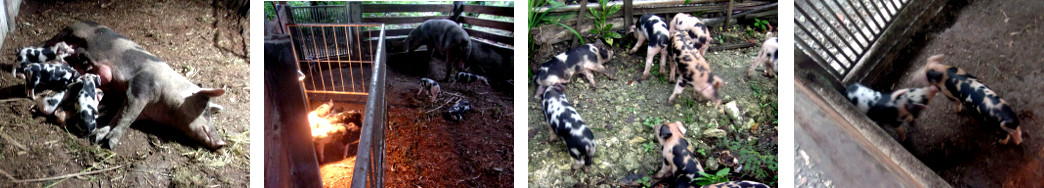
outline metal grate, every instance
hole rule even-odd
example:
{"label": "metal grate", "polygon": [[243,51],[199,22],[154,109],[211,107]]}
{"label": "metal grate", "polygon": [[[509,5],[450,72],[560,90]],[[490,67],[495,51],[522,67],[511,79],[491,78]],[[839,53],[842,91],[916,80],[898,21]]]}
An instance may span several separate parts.
{"label": "metal grate", "polygon": [[[366,95],[368,91],[369,75],[373,74],[371,70],[374,66],[376,54],[384,46],[374,46],[383,41],[383,24],[288,24],[286,28],[292,39],[294,54],[300,71],[306,75],[302,82],[307,93]],[[380,28],[366,31],[360,31],[367,27]],[[374,39],[363,39],[378,35],[382,37]]]}
{"label": "metal grate", "polygon": [[800,50],[809,55],[812,60],[822,65],[828,72],[839,80],[846,77],[860,60],[865,57],[874,45],[892,24],[895,19],[912,0],[892,0],[876,1],[854,0],[797,0],[795,4],[795,42]]}
{"label": "metal grate", "polygon": [[376,51],[375,62],[372,69],[373,74],[371,78],[370,89],[367,98],[366,110],[360,137],[360,141],[355,168],[353,172],[352,188],[359,188],[366,187],[368,182],[368,187],[384,187],[384,170],[383,166],[385,157],[385,140],[386,114],[387,106],[385,103],[385,92],[386,62],[387,58],[386,54],[384,25],[380,24]]}
{"label": "metal grate", "polygon": [[348,10],[346,5],[325,5],[323,6],[294,6],[288,7],[293,17],[293,23],[349,23]]}

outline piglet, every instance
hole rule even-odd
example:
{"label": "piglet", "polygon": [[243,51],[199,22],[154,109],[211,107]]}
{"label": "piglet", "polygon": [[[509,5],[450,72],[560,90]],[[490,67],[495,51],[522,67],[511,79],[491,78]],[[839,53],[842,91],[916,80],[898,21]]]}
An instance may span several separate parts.
{"label": "piglet", "polygon": [[486,77],[470,73],[464,72],[459,72],[456,76],[455,81],[459,83],[466,83],[464,84],[471,83],[476,81],[480,81],[484,84],[488,86],[489,85],[488,81]]}
{"label": "piglet", "polygon": [[[670,48],[677,48],[675,41],[683,41],[686,46],[684,48],[695,48],[701,57],[705,57],[707,51],[712,40],[709,30],[705,24],[699,19],[686,13],[680,13],[675,15],[671,22],[669,31],[671,36],[671,47],[668,48],[669,51],[674,50]],[[676,63],[670,63],[671,69],[668,81],[674,83],[676,74],[679,64],[677,64],[678,60],[674,59],[677,53],[672,52],[670,61],[675,62]],[[688,36],[683,39],[679,39],[676,34],[683,34]]]}
{"label": "piglet", "polygon": [[733,181],[711,184],[700,187],[703,188],[769,188],[771,187],[767,185],[759,182],[749,181],[744,181]]}
{"label": "piglet", "polygon": [[568,150],[570,155],[575,161],[572,167],[575,169],[593,164],[591,157],[596,151],[596,143],[592,132],[586,125],[580,115],[566,98],[560,87],[548,87],[544,92],[542,101],[545,118],[548,123],[551,130],[556,136],[564,141]]}
{"label": "piglet", "polygon": [[671,49],[669,48],[672,59],[680,68],[679,76],[676,81],[676,86],[673,92],[668,99],[668,103],[672,103],[676,96],[682,92],[686,87],[690,87],[694,88],[694,94],[701,94],[713,102],[716,106],[720,104],[721,100],[718,96],[718,90],[724,83],[721,78],[713,74],[706,60],[696,46],[701,43],[699,39],[693,38],[689,31],[676,31],[673,36]]}
{"label": "piglet", "polygon": [[463,116],[468,110],[469,112],[471,108],[470,106],[470,102],[466,100],[459,100],[449,109],[448,113],[452,119],[456,121],[460,121],[463,120]]}
{"label": "piglet", "polygon": [[956,111],[961,112],[964,107],[974,109],[977,117],[982,123],[991,126],[996,126],[1008,134],[1006,137],[999,142],[1006,145],[1012,139],[1015,145],[1020,145],[1022,141],[1022,133],[1017,115],[1010,105],[995,92],[974,76],[959,68],[943,64],[943,55],[936,55],[928,58],[926,66],[923,71],[927,82],[931,85],[937,87],[948,98],[955,103]]}
{"label": "piglet", "polygon": [[25,88],[26,95],[35,100],[36,89],[65,90],[67,86],[75,81],[81,75],[73,68],[64,64],[53,64],[33,63],[23,67],[23,71],[26,75],[25,79],[26,83]]}
{"label": "piglet", "polygon": [[418,92],[417,95],[419,95],[423,93],[427,94],[431,97],[431,101],[434,103],[440,91],[440,87],[438,83],[435,81],[431,79],[427,78],[422,78],[420,83],[420,87]]}
{"label": "piglet", "polygon": [[931,86],[920,88],[909,88],[897,90],[891,93],[885,93],[879,92],[858,83],[854,83],[847,86],[846,96],[859,110],[865,114],[872,120],[880,124],[885,124],[890,125],[895,128],[900,140],[905,140],[905,133],[902,124],[907,123],[913,123],[915,120],[927,106],[931,99],[938,91],[936,87]]}
{"label": "piglet", "polygon": [[32,46],[23,48],[18,51],[17,62],[16,66],[12,70],[12,74],[20,78],[24,78],[24,72],[23,68],[33,63],[63,62],[64,58],[69,56],[74,53],[74,49],[69,45],[63,42],[60,42],[50,47],[36,47]]}
{"label": "piglet", "polygon": [[662,146],[662,165],[660,169],[654,176],[656,178],[671,178],[674,182],[667,182],[673,187],[688,187],[690,182],[697,177],[703,177],[698,173],[704,171],[700,163],[694,157],[691,147],[684,138],[686,130],[684,126],[679,122],[660,124],[654,127],[658,143]]}
{"label": "piglet", "polygon": [[596,47],[594,44],[586,44],[572,49],[556,56],[549,61],[542,64],[536,72],[533,78],[533,82],[539,86],[534,94],[534,98],[540,98],[547,87],[552,86],[569,83],[573,75],[578,72],[584,74],[594,89],[599,87],[596,82],[592,71],[596,72],[600,72],[613,81],[614,78],[607,73],[603,64],[611,60],[613,56],[614,52],[608,49]]}
{"label": "piglet", "polygon": [[628,53],[635,53],[642,44],[648,39],[647,52],[645,66],[641,79],[644,80],[648,78],[653,63],[652,62],[656,54],[660,54],[660,73],[665,73],[666,60],[667,58],[666,48],[669,42],[669,33],[667,25],[663,19],[658,16],[651,14],[647,14],[642,16],[627,31],[633,33],[638,42],[635,45]]}
{"label": "piglet", "polygon": [[764,75],[769,77],[773,77],[777,70],[778,54],[778,38],[773,37],[766,40],[762,46],[758,56],[755,59],[751,66],[747,72],[747,78],[750,78],[756,68],[764,64],[766,68],[763,74]]}

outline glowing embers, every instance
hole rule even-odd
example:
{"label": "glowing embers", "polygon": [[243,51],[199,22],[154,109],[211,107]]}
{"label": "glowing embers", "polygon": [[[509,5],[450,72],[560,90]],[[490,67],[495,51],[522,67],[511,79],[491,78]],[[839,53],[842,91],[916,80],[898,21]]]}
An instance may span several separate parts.
{"label": "glowing embers", "polygon": [[362,119],[362,114],[355,111],[347,111],[341,108],[334,108],[334,103],[331,101],[321,105],[315,110],[309,113],[308,117],[313,139],[317,153],[317,158],[322,163],[325,155],[323,152],[327,144],[331,144],[335,143],[339,145],[344,145],[344,154],[340,157],[347,158],[350,150],[347,145],[355,143],[358,139],[359,132]]}

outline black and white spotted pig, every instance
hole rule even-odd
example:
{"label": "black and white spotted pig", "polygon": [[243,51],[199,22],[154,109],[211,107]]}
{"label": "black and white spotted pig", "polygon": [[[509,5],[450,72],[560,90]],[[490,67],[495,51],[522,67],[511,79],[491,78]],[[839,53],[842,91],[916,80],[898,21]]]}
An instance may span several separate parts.
{"label": "black and white spotted pig", "polygon": [[767,185],[759,182],[749,181],[728,181],[730,182],[725,182],[707,185],[700,187],[703,188],[769,188],[771,187]]}
{"label": "black and white spotted pig", "polygon": [[585,44],[558,55],[540,66],[533,78],[533,82],[539,86],[534,95],[535,98],[540,98],[547,87],[562,84],[569,83],[573,75],[578,72],[584,74],[594,89],[599,87],[596,82],[592,71],[602,73],[611,80],[615,79],[607,73],[603,64],[611,60],[613,57],[614,52],[608,49],[600,48],[592,44]]}
{"label": "black and white spotted pig", "polygon": [[53,115],[59,124],[72,126],[88,133],[97,127],[96,119],[100,116],[99,111],[100,110],[99,103],[103,97],[103,92],[97,87],[100,83],[99,76],[92,74],[86,74],[77,78],[75,83],[70,84],[67,90],[58,91],[54,93],[40,98],[36,100],[38,111],[46,115]]}
{"label": "black and white spotted pig", "polygon": [[[688,47],[685,48],[694,48],[698,50],[701,57],[705,57],[706,52],[709,48],[709,45],[712,40],[709,30],[705,24],[700,19],[685,13],[679,13],[674,16],[671,21],[670,26],[671,45],[668,49],[668,51],[672,50],[674,43],[678,37],[674,34],[678,33],[687,34],[687,38],[683,40]],[[676,53],[672,52],[670,61],[676,63],[670,63],[671,69],[669,77],[669,82],[676,82],[675,77],[677,72],[678,66],[677,62],[674,58]]]}
{"label": "black and white spotted pig", "polygon": [[425,93],[429,95],[431,97],[431,101],[434,102],[440,92],[440,88],[439,84],[435,81],[431,79],[427,78],[422,78],[420,83],[420,87],[418,92],[417,94]]}
{"label": "black and white spotted pig", "polygon": [[548,123],[551,130],[556,136],[564,141],[568,150],[570,155],[575,161],[572,167],[575,169],[593,164],[591,157],[596,153],[596,143],[592,131],[587,127],[582,118],[563,93],[560,86],[547,87],[544,91],[542,100],[545,118]]}
{"label": "black and white spotted pig", "polygon": [[65,90],[69,84],[73,83],[80,75],[74,68],[65,64],[31,63],[22,68],[23,73],[25,73],[25,91],[27,96],[35,100],[36,89],[46,89],[58,91],[61,90]]}
{"label": "black and white spotted pig", "polygon": [[684,138],[686,130],[680,122],[673,122],[659,125],[654,128],[658,142],[661,146],[662,150],[662,165],[660,169],[654,176],[656,178],[669,178],[675,181],[667,183],[673,187],[687,187],[692,180],[698,177],[703,177],[698,173],[704,171],[700,163],[694,157],[691,147]]}
{"label": "black and white spotted pig", "polygon": [[758,55],[747,72],[747,77],[750,78],[756,68],[762,65],[766,67],[763,75],[770,77],[773,77],[778,70],[778,38],[773,37],[766,40],[761,49]]}
{"label": "black and white spotted pig", "polygon": [[64,42],[60,42],[50,47],[25,47],[19,50],[18,49],[17,63],[12,70],[12,74],[19,78],[24,78],[24,73],[23,68],[33,63],[62,62],[64,58],[69,56],[74,53],[74,49]]}
{"label": "black and white spotted pig", "polygon": [[695,47],[704,42],[692,37],[695,35],[689,35],[690,31],[677,31],[673,34],[671,47],[669,48],[672,59],[679,68],[679,76],[676,81],[676,86],[673,92],[668,99],[668,103],[672,103],[676,96],[682,92],[685,87],[693,87],[695,94],[701,94],[712,102],[714,102],[716,106],[720,104],[721,100],[718,96],[718,90],[723,84],[723,80],[719,77],[713,74],[704,56],[700,54],[700,49]]}
{"label": "black and white spotted pig", "polygon": [[1013,140],[1015,145],[1020,145],[1022,141],[1022,133],[1017,115],[1010,105],[996,93],[974,76],[959,68],[942,64],[943,55],[936,55],[928,58],[924,73],[927,82],[931,85],[938,87],[941,92],[956,104],[956,109],[959,113],[965,107],[974,109],[980,122],[990,126],[997,126],[1007,133],[1006,137],[999,142],[1002,144],[1007,144],[1009,140]]}
{"label": "black and white spotted pig", "polygon": [[854,83],[847,86],[846,96],[859,110],[865,114],[872,120],[880,124],[886,124],[896,128],[897,135],[898,133],[901,140],[905,140],[905,132],[902,126],[903,123],[912,123],[918,117],[938,91],[937,87],[931,86],[920,88],[908,88],[897,90],[891,93],[881,93],[858,83]]}
{"label": "black and white spotted pig", "polygon": [[[116,114],[112,121],[91,133],[94,142],[107,141],[108,148],[115,148],[125,131],[137,120],[149,120],[164,125],[170,125],[210,148],[217,149],[226,145],[221,136],[212,126],[212,116],[220,111],[222,107],[211,102],[212,98],[222,96],[226,90],[219,88],[202,88],[173,69],[163,60],[147,51],[141,46],[122,35],[103,25],[89,21],[70,24],[44,44],[54,44],[58,42],[64,42],[77,47],[77,53],[90,54],[89,62],[100,66],[89,73],[100,75],[103,89],[110,97],[114,96],[124,103],[116,108]],[[70,62],[70,64],[79,64],[84,62]]]}
{"label": "black and white spotted pig", "polygon": [[470,102],[466,100],[459,100],[449,109],[448,113],[452,119],[456,121],[460,121],[463,120],[463,116],[466,112],[470,111]]}
{"label": "black and white spotted pig", "polygon": [[470,83],[477,81],[481,81],[484,85],[489,85],[488,81],[486,77],[470,73],[464,72],[458,72],[455,79],[456,82],[465,84]]}
{"label": "black and white spotted pig", "polygon": [[635,53],[642,44],[648,39],[646,60],[644,69],[641,80],[647,79],[651,69],[655,55],[660,54],[660,73],[665,73],[666,60],[667,58],[666,48],[669,42],[669,33],[667,25],[663,19],[658,16],[651,14],[642,15],[627,31],[633,33],[637,41],[634,47],[628,53]]}
{"label": "black and white spotted pig", "polygon": [[442,55],[446,63],[446,73],[443,81],[449,81],[452,77],[453,71],[458,68],[463,69],[465,66],[465,60],[469,58],[471,52],[469,35],[458,23],[445,19],[432,19],[424,22],[419,26],[411,31],[405,40],[408,52],[412,52],[421,46],[427,46],[428,50],[432,52],[432,60],[437,55]]}

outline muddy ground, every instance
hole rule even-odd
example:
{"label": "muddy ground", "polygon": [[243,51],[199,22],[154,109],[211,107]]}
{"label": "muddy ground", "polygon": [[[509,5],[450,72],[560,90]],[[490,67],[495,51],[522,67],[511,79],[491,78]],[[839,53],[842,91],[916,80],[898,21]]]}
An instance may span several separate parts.
{"label": "muddy ground", "polygon": [[[901,142],[908,150],[955,187],[1044,187],[1044,132],[1044,123],[1040,117],[1044,117],[1044,99],[1038,96],[1043,90],[1040,81],[1044,79],[1040,66],[1044,34],[1040,27],[1044,22],[1044,16],[1038,12],[1044,8],[1044,2],[1026,0],[1011,1],[993,1],[955,2],[957,7],[944,12],[944,21],[933,22],[938,29],[924,35],[914,37],[922,43],[913,45],[899,62],[909,61],[910,68],[895,70],[901,78],[894,88],[923,87],[923,84],[913,82],[917,70],[924,66],[928,57],[938,54],[946,55],[944,63],[961,68],[974,75],[1005,99],[1013,108],[1020,119],[1025,141],[1019,146],[998,144],[1000,128],[978,123],[970,112],[957,113],[954,108],[955,104],[941,94],[935,97],[928,109],[917,121],[916,125],[907,129],[907,140]],[[890,83],[876,83],[880,85],[893,85]]]}
{"label": "muddy ground", "polygon": [[211,1],[139,1],[117,2],[51,1],[22,1],[16,28],[3,42],[2,70],[9,71],[16,58],[13,52],[22,46],[35,45],[53,36],[65,26],[78,20],[92,20],[108,26],[138,43],[150,52],[167,61],[171,67],[185,75],[190,80],[203,86],[224,88],[227,92],[211,101],[224,106],[224,110],[214,117],[214,127],[229,145],[215,151],[207,150],[174,128],[155,126],[156,122],[138,122],[131,127],[121,140],[121,144],[114,150],[105,149],[30,110],[33,104],[24,94],[24,81],[6,73],[0,75],[0,98],[3,104],[0,110],[0,132],[10,137],[0,141],[0,168],[16,179],[42,178],[117,167],[100,173],[53,180],[14,183],[6,177],[1,178],[0,187],[204,187],[241,187],[247,185],[249,177],[248,100],[250,88],[247,81],[249,64],[246,58],[247,22],[232,11],[214,7]]}
{"label": "muddy ground", "polygon": [[[434,103],[428,95],[417,95],[420,79],[427,74],[427,58],[431,56],[424,50],[407,54],[389,53],[385,100],[387,104],[386,155],[384,180],[387,187],[511,187],[513,180],[513,104],[510,86],[503,82],[490,82],[493,86],[486,86],[479,82],[469,84],[440,82],[441,92]],[[328,146],[326,162],[321,163],[321,172],[325,187],[344,187],[352,181],[351,170],[354,166],[356,144],[349,148],[350,157],[344,159],[339,156],[343,150]],[[458,100],[469,100],[473,111],[466,114],[464,120],[459,122],[448,119],[447,110]],[[344,103],[360,110],[366,105],[361,101]],[[433,67],[440,76],[444,70],[444,64],[438,63]]]}
{"label": "muddy ground", "polygon": [[[775,185],[776,177],[777,130],[776,121],[777,80],[757,74],[749,80],[743,76],[760,48],[751,48],[706,53],[713,72],[725,80],[726,84],[718,91],[724,103],[736,102],[742,115],[739,120],[714,109],[714,105],[704,99],[694,99],[691,89],[686,89],[673,104],[665,104],[675,85],[666,82],[665,74],[658,74],[658,56],[649,80],[639,82],[633,80],[640,76],[644,65],[646,49],[642,47],[634,54],[627,54],[628,48],[612,47],[616,57],[605,65],[616,80],[610,80],[601,75],[596,76],[597,83],[607,89],[593,90],[582,76],[575,75],[565,92],[569,100],[576,108],[594,133],[597,145],[594,163],[585,171],[570,169],[573,162],[563,142],[551,133],[544,117],[540,101],[531,97],[537,86],[530,85],[527,94],[528,101],[529,171],[529,185],[540,187],[564,187],[588,185],[602,187],[633,186],[643,184],[648,185],[650,181],[634,182],[643,177],[651,177],[660,167],[662,159],[652,126],[661,122],[680,121],[688,128],[685,138],[692,144],[698,159],[709,173],[728,167],[735,170],[738,165],[723,164],[729,157],[723,154],[726,150],[743,163],[745,171],[728,174],[729,180],[752,180]],[[530,56],[539,62],[546,62],[552,56],[566,51],[570,46],[559,43],[549,53]],[[703,133],[724,131],[725,137],[713,137]],[[760,169],[761,175],[756,175],[750,169]]]}

